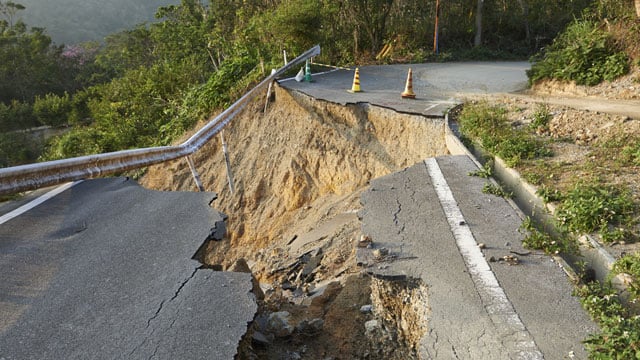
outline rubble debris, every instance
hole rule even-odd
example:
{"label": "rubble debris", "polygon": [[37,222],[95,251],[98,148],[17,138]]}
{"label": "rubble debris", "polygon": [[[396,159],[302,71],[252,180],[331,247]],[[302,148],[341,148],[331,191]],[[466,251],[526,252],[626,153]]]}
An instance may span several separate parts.
{"label": "rubble debris", "polygon": [[270,333],[277,337],[286,337],[292,334],[294,330],[293,326],[289,325],[289,319],[290,313],[286,311],[279,312],[275,312],[269,315],[266,328]]}
{"label": "rubble debris", "polygon": [[365,305],[361,306],[360,311],[362,313],[371,313],[373,310],[373,306],[370,304]]}
{"label": "rubble debris", "polygon": [[386,248],[383,247],[381,248],[376,249],[373,251],[373,255],[376,260],[380,260],[384,259],[388,254],[389,256],[389,250]]}
{"label": "rubble debris", "polygon": [[380,328],[380,323],[378,320],[374,319],[366,322],[365,323],[365,329],[366,333],[371,333]]}
{"label": "rubble debris", "polygon": [[358,242],[357,246],[360,248],[368,248],[371,246],[372,242],[370,236],[362,234]]}

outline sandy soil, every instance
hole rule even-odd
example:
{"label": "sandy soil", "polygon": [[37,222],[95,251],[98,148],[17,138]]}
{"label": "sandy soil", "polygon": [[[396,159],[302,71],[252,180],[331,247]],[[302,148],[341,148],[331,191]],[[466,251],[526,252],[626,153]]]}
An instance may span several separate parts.
{"label": "sandy soil", "polygon": [[[344,107],[277,88],[276,99],[265,113],[261,112],[264,99],[258,99],[224,130],[224,136],[229,148],[230,159],[236,191],[230,194],[220,143],[213,140],[194,159],[206,190],[219,192],[219,198],[211,205],[228,215],[228,240],[207,243],[204,262],[227,269],[238,259],[246,259],[265,294],[260,317],[286,310],[290,314],[288,322],[295,330],[283,338],[258,320],[252,331],[263,341],[251,341],[243,350],[242,358],[293,359],[297,358],[404,359],[414,356],[410,345],[398,340],[392,323],[366,332],[364,322],[375,319],[371,312],[362,313],[359,308],[372,303],[370,279],[361,274],[354,259],[355,243],[360,236],[360,223],[355,213],[361,208],[359,196],[370,180],[414,164],[427,157],[445,154],[444,121],[403,114],[362,104]],[[141,182],[144,186],[162,190],[195,190],[186,162],[178,161],[150,168]],[[305,323],[317,318],[324,320],[322,330],[309,335]]]}
{"label": "sandy soil", "polygon": [[[238,358],[273,359],[406,359],[416,357],[411,344],[399,340],[392,324],[359,309],[371,303],[371,279],[361,273],[354,262],[354,247],[361,234],[357,211],[361,208],[359,196],[370,180],[401,169],[429,157],[447,153],[444,141],[444,125],[441,121],[406,115],[362,104],[343,107],[276,88],[276,98],[265,114],[261,111],[264,99],[258,99],[224,130],[224,136],[229,145],[231,166],[236,189],[233,194],[229,191],[220,141],[212,141],[194,159],[206,189],[220,194],[212,205],[229,216],[227,240],[207,243],[204,262],[227,269],[239,259],[246,259],[264,294],[259,315],[249,331]],[[639,75],[637,71],[617,82],[589,88],[551,82],[536,85],[528,94],[493,95],[483,98],[491,102],[507,106],[514,126],[526,126],[532,119],[536,110],[544,103],[552,117],[548,129],[540,132],[540,136],[563,141],[553,143],[554,157],[550,159],[549,184],[562,190],[583,173],[581,169],[603,156],[597,149],[600,144],[618,138],[640,139]],[[151,167],[141,182],[147,187],[163,190],[195,190],[186,162],[177,162]],[[640,202],[640,185],[637,168],[609,170],[603,161],[600,172],[611,181],[629,186]],[[287,310],[289,331],[273,330],[268,317]],[[365,331],[365,322],[378,319],[382,325]],[[604,113],[600,110],[603,104],[615,109]]]}

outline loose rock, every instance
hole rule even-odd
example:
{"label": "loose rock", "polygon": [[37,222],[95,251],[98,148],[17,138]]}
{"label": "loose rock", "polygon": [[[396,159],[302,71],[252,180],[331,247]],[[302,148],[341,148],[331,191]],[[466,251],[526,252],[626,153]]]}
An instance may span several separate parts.
{"label": "loose rock", "polygon": [[360,312],[365,313],[371,313],[373,309],[373,306],[370,304],[366,304],[368,305],[364,305],[360,308]]}
{"label": "loose rock", "polygon": [[267,330],[277,337],[285,337],[290,336],[294,329],[289,323],[288,320],[290,313],[286,311],[277,312],[270,314],[267,323]]}
{"label": "loose rock", "polygon": [[370,320],[365,323],[365,329],[367,333],[370,333],[380,328],[380,324],[379,321],[374,319],[375,320]]}

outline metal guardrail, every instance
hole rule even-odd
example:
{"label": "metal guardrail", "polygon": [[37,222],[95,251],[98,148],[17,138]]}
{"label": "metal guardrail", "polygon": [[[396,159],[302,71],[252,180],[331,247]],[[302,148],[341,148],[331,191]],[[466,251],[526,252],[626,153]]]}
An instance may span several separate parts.
{"label": "metal guardrail", "polygon": [[277,77],[308,59],[320,54],[320,46],[316,45],[273,73],[248,92],[223,112],[213,118],[195,134],[185,142],[177,146],[168,146],[128,150],[32,164],[0,169],[0,195],[35,189],[58,184],[64,182],[97,177],[139,168],[172,160],[182,157],[187,157],[197,151],[217,134],[264,88],[274,81]]}

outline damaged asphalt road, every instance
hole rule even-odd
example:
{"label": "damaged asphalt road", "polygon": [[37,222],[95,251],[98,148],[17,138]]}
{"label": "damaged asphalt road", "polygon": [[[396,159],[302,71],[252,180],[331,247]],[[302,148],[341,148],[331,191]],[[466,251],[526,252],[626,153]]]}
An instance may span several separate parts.
{"label": "damaged asphalt road", "polygon": [[251,282],[251,273],[217,272],[204,268],[192,258],[203,242],[223,232],[224,216],[210,207],[211,193],[161,192],[146,190],[133,181],[121,178],[84,181],[28,212],[0,226],[0,359],[139,359],[210,358],[231,359],[235,356],[238,345],[257,309]]}
{"label": "damaged asphalt road", "polygon": [[[362,196],[363,209],[360,214],[364,232],[371,243],[357,249],[357,261],[363,269],[378,279],[400,283],[418,283],[411,288],[427,288],[427,300],[422,300],[428,308],[426,316],[415,315],[423,320],[423,335],[418,345],[421,358],[439,359],[535,359],[586,358],[582,340],[598,329],[571,294],[571,284],[561,267],[545,254],[526,251],[521,245],[522,233],[518,231],[522,218],[506,199],[481,192],[486,180],[467,175],[479,168],[468,156],[444,156],[429,159],[398,172],[373,180],[369,188]],[[387,249],[384,256],[376,256],[376,250]],[[415,312],[414,308],[407,306],[406,313]],[[503,261],[491,260],[502,257]]]}

